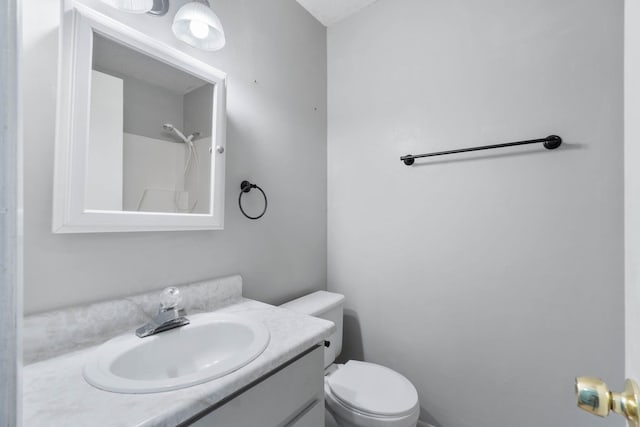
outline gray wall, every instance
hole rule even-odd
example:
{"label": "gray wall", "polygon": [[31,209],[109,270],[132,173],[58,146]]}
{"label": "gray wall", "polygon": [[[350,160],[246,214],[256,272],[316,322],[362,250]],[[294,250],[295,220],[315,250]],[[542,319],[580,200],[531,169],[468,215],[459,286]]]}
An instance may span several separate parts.
{"label": "gray wall", "polygon": [[194,212],[204,213],[209,212],[210,206],[210,193],[211,155],[208,149],[212,148],[211,142],[213,106],[212,102],[214,85],[208,84],[191,91],[184,95],[184,121],[185,133],[198,132],[201,134],[196,138],[195,147],[198,152],[199,163],[199,167],[188,175],[185,187],[189,191],[197,194],[198,202],[195,208]]}
{"label": "gray wall", "polygon": [[154,85],[149,84],[141,80],[124,76],[123,81],[123,109],[124,119],[123,132],[173,142],[181,140],[163,128],[164,123],[170,123],[183,132],[188,132],[184,126],[184,107],[185,99],[184,95],[173,92]]}
{"label": "gray wall", "polygon": [[199,139],[210,137],[212,129],[212,116],[213,112],[212,103],[214,85],[207,84],[184,94],[184,131],[187,135],[193,132],[199,132]]}
{"label": "gray wall", "polygon": [[[213,4],[226,30],[227,46],[219,52],[202,52],[182,44],[174,38],[170,30],[172,17],[183,1],[172,1],[172,10],[163,18],[125,14],[114,11],[96,1],[85,0],[117,19],[130,23],[152,36],[202,59],[228,73],[228,126],[225,231],[130,233],[75,235],[55,235],[51,233],[52,178],[55,123],[59,5],[57,1],[35,0],[24,3],[25,174],[25,310],[29,313],[161,288],[169,284],[188,282],[210,277],[239,273],[245,278],[245,295],[274,304],[326,286],[326,30],[294,1],[216,0]],[[269,197],[269,212],[261,221],[250,221],[241,215],[236,204],[240,183],[245,178],[262,185]]]}
{"label": "gray wall", "polygon": [[[619,389],[624,376],[622,52],[623,0],[487,0],[480,2],[456,0],[382,0],[328,30],[329,133],[328,138],[328,289],[346,294],[347,307],[345,355],[382,363],[407,375],[419,390],[425,420],[447,427],[623,426],[622,418],[598,419],[576,409],[572,384],[576,375],[597,375]],[[419,161],[409,169],[398,160],[401,155],[546,136],[557,132],[568,143],[553,153],[537,145]]]}

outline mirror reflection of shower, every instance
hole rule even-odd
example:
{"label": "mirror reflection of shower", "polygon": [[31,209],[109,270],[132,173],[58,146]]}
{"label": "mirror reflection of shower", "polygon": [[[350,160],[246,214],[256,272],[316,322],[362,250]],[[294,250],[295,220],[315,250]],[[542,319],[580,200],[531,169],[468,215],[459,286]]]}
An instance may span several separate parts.
{"label": "mirror reflection of shower", "polygon": [[[172,133],[179,137],[185,145],[186,149],[186,155],[183,173],[183,179],[182,188],[180,188],[176,185],[174,198],[174,202],[177,212],[184,211],[184,209],[181,209],[180,194],[185,195],[187,178],[191,170],[195,167],[196,190],[194,194],[198,194],[199,184],[199,165],[200,161],[196,147],[194,144],[195,139],[200,136],[200,132],[193,132],[187,136],[186,136],[178,129],[173,125],[169,123],[164,123],[163,128],[164,130]],[[186,212],[193,213],[196,207],[198,202],[197,196],[192,204],[187,208]]]}
{"label": "mirror reflection of shower", "polygon": [[96,210],[194,215],[210,214],[213,208],[213,195],[212,191],[215,155],[210,149],[215,138],[214,111],[215,85],[94,33],[91,84],[91,96],[85,209]]}
{"label": "mirror reflection of shower", "polygon": [[[200,161],[197,149],[194,143],[196,139],[200,136],[200,132],[193,132],[187,136],[173,125],[166,122],[163,126],[164,130],[179,138],[178,143],[184,143],[186,151],[182,175],[182,183],[176,182],[173,191],[172,189],[175,212],[188,213],[193,213],[198,203],[198,199],[197,194],[199,193],[200,181],[199,165]],[[155,189],[145,188],[138,202],[137,210],[140,211],[147,197],[148,193]],[[195,182],[195,191],[188,191],[187,186],[187,182],[190,175],[193,175]],[[189,194],[195,195],[193,202],[189,202]]]}

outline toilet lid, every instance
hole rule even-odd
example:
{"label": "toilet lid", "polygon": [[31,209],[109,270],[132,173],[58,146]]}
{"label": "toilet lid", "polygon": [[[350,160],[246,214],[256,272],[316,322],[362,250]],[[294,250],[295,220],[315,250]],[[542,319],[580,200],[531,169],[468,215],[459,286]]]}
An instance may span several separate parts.
{"label": "toilet lid", "polygon": [[417,391],[410,381],[398,373],[386,367],[370,363],[355,361],[349,361],[326,379],[332,393],[337,399],[347,406],[367,414],[386,416],[400,416],[410,414],[415,408],[418,402]]}

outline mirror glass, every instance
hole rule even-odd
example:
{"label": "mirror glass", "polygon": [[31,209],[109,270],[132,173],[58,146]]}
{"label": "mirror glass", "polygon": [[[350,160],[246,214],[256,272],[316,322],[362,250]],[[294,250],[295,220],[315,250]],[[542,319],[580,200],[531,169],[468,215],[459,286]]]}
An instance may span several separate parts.
{"label": "mirror glass", "polygon": [[210,214],[212,210],[212,148],[214,85],[197,77],[94,32],[92,54],[88,147],[85,192],[85,210],[104,211],[149,212],[193,214]]}

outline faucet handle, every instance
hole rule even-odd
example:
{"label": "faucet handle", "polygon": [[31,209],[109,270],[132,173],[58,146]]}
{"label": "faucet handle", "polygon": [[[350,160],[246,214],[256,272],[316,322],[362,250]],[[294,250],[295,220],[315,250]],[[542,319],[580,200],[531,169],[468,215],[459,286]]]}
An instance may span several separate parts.
{"label": "faucet handle", "polygon": [[166,287],[162,292],[160,300],[160,311],[167,311],[175,309],[178,309],[178,307],[182,302],[182,297],[178,288],[174,287]]}

